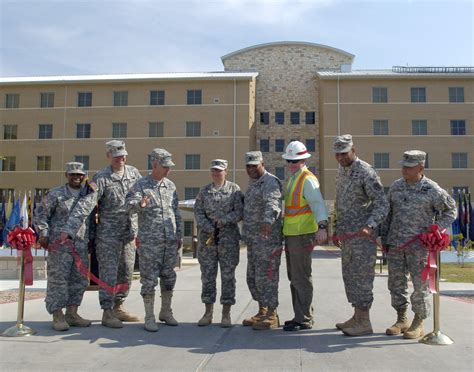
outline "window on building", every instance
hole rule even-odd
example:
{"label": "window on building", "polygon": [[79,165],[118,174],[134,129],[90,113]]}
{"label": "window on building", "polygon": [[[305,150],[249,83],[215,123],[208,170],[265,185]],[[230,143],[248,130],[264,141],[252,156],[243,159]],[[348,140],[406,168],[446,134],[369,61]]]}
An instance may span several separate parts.
{"label": "window on building", "polygon": [[430,154],[426,153],[425,162],[424,166],[425,168],[429,168],[429,155]]}
{"label": "window on building", "polygon": [[112,133],[112,137],[115,138],[126,138],[127,136],[127,123],[112,123],[112,129],[113,129]]}
{"label": "window on building", "polygon": [[0,158],[1,168],[2,171],[15,171],[16,169],[16,157],[14,156],[6,156],[2,158]]}
{"label": "window on building", "polygon": [[78,92],[78,107],[88,107],[92,106],[92,92]]}
{"label": "window on building", "polygon": [[76,138],[90,138],[91,136],[91,124],[87,123],[77,123],[76,126]]}
{"label": "window on building", "polygon": [[4,125],[3,128],[3,139],[8,140],[18,139],[17,138],[17,132],[18,126],[16,125]]}
{"label": "window on building", "polygon": [[198,194],[200,190],[200,188],[198,187],[185,187],[185,200],[188,200],[195,199]]}
{"label": "window on building", "polygon": [[128,106],[128,91],[115,91],[114,94],[114,102],[113,100],[114,106]]}
{"label": "window on building", "polygon": [[467,168],[467,153],[452,153],[452,168]]}
{"label": "window on building", "polygon": [[5,203],[13,199],[14,191],[16,191],[12,188],[0,188],[0,203]]}
{"label": "window on building", "polygon": [[78,162],[83,163],[84,166],[84,170],[88,170],[90,169],[89,166],[90,165],[89,163],[90,157],[87,155],[75,155],[75,161]]}
{"label": "window on building", "polygon": [[275,176],[281,180],[284,180],[285,178],[285,167],[275,167]]}
{"label": "window on building", "polygon": [[466,131],[465,120],[452,120],[451,119],[450,124],[451,135],[466,135]]}
{"label": "window on building", "polygon": [[464,102],[464,88],[462,87],[450,87],[449,90],[449,102],[454,103],[460,103]]}
{"label": "window on building", "polygon": [[186,154],[185,157],[185,169],[191,169],[189,170],[196,169],[200,169],[200,155],[198,154]]}
{"label": "window on building", "polygon": [[5,105],[6,108],[19,108],[20,98],[20,94],[6,94],[6,98]]}
{"label": "window on building", "polygon": [[389,153],[374,153],[374,167],[378,169],[388,169],[389,167]]}
{"label": "window on building", "polygon": [[427,120],[412,120],[412,135],[427,135]]}
{"label": "window on building", "polygon": [[284,152],[285,150],[285,140],[283,139],[275,139],[275,152]]}
{"label": "window on building", "polygon": [[37,156],[37,171],[50,171],[51,169],[51,156]]}
{"label": "window on building", "polygon": [[375,103],[384,103],[388,102],[388,91],[386,87],[373,87],[372,90],[372,101]]}
{"label": "window on building", "polygon": [[373,134],[376,135],[388,135],[389,133],[389,131],[388,120],[373,120]]}
{"label": "window on building", "polygon": [[269,112],[260,112],[260,124],[265,124],[265,125],[269,124],[270,119],[269,118]]}
{"label": "window on building", "polygon": [[275,120],[276,124],[281,125],[283,125],[284,124],[285,118],[284,112],[276,112],[275,115]]}
{"label": "window on building", "polygon": [[39,124],[39,129],[38,138],[41,139],[51,139],[53,134],[53,125],[51,124]]}
{"label": "window on building", "polygon": [[184,237],[191,237],[193,236],[194,228],[194,221],[184,221],[184,229],[183,233]]}
{"label": "window on building", "polygon": [[40,93],[40,107],[44,108],[53,107],[54,107],[54,100],[55,94],[51,92],[47,92],[45,93]]}
{"label": "window on building", "polygon": [[150,170],[152,170],[153,166],[152,168],[152,159],[151,155],[147,155],[147,168],[145,169]]}
{"label": "window on building", "polygon": [[165,91],[163,90],[159,90],[155,91],[150,91],[150,105],[165,105]]}
{"label": "window on building", "polygon": [[290,123],[293,124],[300,124],[300,113],[298,112],[290,112]]}
{"label": "window on building", "polygon": [[315,152],[315,139],[306,139],[306,147],[308,152]]}
{"label": "window on building", "polygon": [[149,125],[149,137],[163,137],[164,135],[164,123],[162,122],[150,122]]}
{"label": "window on building", "polygon": [[41,202],[42,198],[48,193],[49,189],[47,188],[35,188],[34,201],[37,203]]}
{"label": "window on building", "polygon": [[268,152],[270,151],[269,146],[269,140],[267,139],[260,139],[260,150],[263,154],[263,152]]}
{"label": "window on building", "polygon": [[193,105],[202,104],[202,91],[200,90],[187,90],[187,104],[189,105]]}
{"label": "window on building", "polygon": [[422,87],[412,87],[411,90],[411,102],[416,103],[422,102],[426,102],[426,88]]}
{"label": "window on building", "polygon": [[315,112],[311,111],[313,112],[306,112],[305,115],[305,123],[308,124],[315,124]]}
{"label": "window on building", "polygon": [[200,137],[201,135],[201,122],[196,121],[192,121],[190,122],[186,122],[186,137]]}

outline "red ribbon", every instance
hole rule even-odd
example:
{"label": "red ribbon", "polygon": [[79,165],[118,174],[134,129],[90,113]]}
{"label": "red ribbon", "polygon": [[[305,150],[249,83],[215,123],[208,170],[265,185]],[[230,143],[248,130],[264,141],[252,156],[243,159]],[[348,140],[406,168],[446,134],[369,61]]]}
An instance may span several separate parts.
{"label": "red ribbon", "polygon": [[19,256],[23,256],[24,260],[24,281],[25,285],[29,286],[33,284],[33,258],[31,248],[36,242],[36,235],[32,228],[30,227],[23,229],[18,226],[16,228],[8,233],[7,240],[8,243],[12,248],[17,249]]}
{"label": "red ribbon", "polygon": [[437,293],[436,288],[436,279],[438,268],[438,263],[437,261],[438,253],[448,247],[450,243],[450,238],[445,229],[441,230],[438,225],[435,224],[430,226],[430,232],[420,234],[420,239],[421,241],[428,251],[427,263],[423,270],[421,277],[422,282],[429,281],[429,288],[431,293]]}
{"label": "red ribbon", "polygon": [[128,283],[118,284],[113,287],[109,285],[105,282],[101,280],[88,270],[87,266],[83,263],[72,241],[67,239],[63,244],[60,240],[58,240],[48,246],[48,251],[51,252],[58,249],[62,245],[66,245],[70,249],[74,259],[75,265],[79,273],[88,279],[91,280],[95,283],[101,288],[110,294],[123,293],[127,291],[129,287]]}

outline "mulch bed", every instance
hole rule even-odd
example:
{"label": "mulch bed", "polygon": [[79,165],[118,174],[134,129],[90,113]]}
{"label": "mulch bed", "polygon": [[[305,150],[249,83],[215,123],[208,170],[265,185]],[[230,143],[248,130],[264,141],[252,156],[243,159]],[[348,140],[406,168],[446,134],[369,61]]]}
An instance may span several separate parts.
{"label": "mulch bed", "polygon": [[[18,301],[19,294],[19,290],[9,290],[7,291],[0,291],[0,304],[12,303]],[[46,290],[40,290],[30,291],[26,290],[25,295],[25,301],[30,300],[45,298],[46,294]]]}

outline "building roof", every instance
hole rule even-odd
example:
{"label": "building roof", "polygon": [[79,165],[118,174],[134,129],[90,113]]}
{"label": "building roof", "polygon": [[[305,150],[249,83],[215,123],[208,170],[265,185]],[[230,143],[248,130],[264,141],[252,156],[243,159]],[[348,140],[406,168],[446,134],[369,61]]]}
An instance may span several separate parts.
{"label": "building roof", "polygon": [[275,46],[294,45],[299,45],[310,46],[330,50],[344,55],[352,59],[356,56],[340,49],[334,48],[326,45],[308,42],[290,41],[281,41],[279,42],[275,42],[259,44],[241,49],[227,54],[221,57],[221,60],[224,61],[236,55],[252,50],[262,48]]}
{"label": "building roof", "polygon": [[117,74],[95,75],[50,76],[24,77],[0,77],[0,84],[7,85],[32,84],[46,84],[69,83],[114,82],[141,82],[146,81],[191,80],[249,80],[258,76],[258,72],[190,72],[186,73],[167,73],[145,74]]}
{"label": "building roof", "polygon": [[437,67],[433,66],[427,67],[413,67],[395,66],[391,69],[371,70],[355,70],[343,72],[341,71],[316,71],[317,75],[322,79],[335,79],[339,78],[350,79],[382,79],[405,78],[413,79],[446,78],[474,78],[474,67],[456,66],[458,67]]}

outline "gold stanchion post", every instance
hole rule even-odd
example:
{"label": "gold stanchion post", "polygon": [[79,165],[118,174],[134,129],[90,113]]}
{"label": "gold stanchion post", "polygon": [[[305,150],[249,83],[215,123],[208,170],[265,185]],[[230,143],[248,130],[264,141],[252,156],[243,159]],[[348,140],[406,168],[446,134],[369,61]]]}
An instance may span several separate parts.
{"label": "gold stanchion post", "polygon": [[28,336],[36,334],[36,331],[29,327],[23,324],[24,310],[25,292],[24,269],[24,253],[22,250],[21,259],[20,272],[19,289],[18,308],[16,325],[13,326],[5,330],[2,334],[2,336],[9,337],[19,337]]}
{"label": "gold stanchion post", "polygon": [[440,305],[439,292],[440,270],[441,261],[440,258],[440,250],[437,253],[437,265],[438,269],[436,272],[435,285],[436,291],[433,295],[433,314],[434,330],[419,340],[419,342],[430,345],[450,345],[455,342],[448,336],[444,334],[440,331]]}

